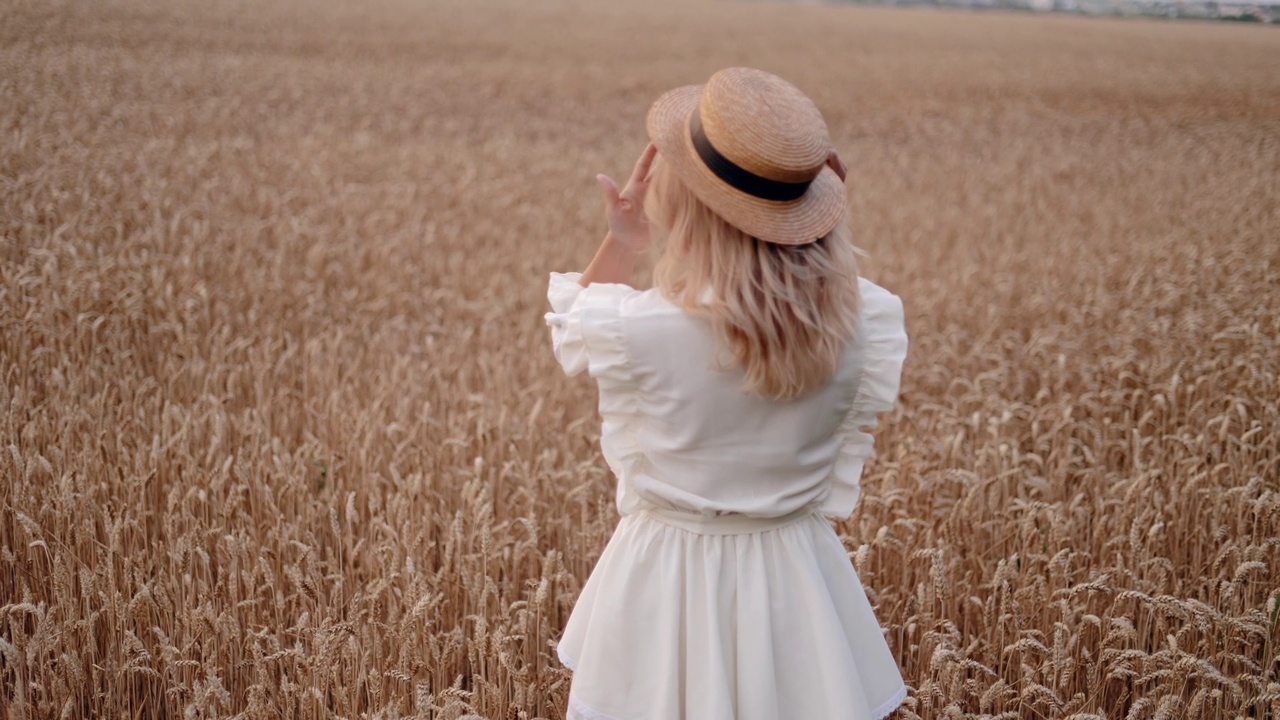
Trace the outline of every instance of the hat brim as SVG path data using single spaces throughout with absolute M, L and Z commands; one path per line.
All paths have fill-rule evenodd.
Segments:
M 663 158 L 699 200 L 733 226 L 758 239 L 775 244 L 798 245 L 810 243 L 830 234 L 846 213 L 847 197 L 845 185 L 831 168 L 824 166 L 804 194 L 796 200 L 778 201 L 759 198 L 733 188 L 713 173 L 696 153 L 689 129 L 690 115 L 699 104 L 703 85 L 692 85 L 674 89 L 661 96 L 651 107 L 646 120 L 647 133 Z

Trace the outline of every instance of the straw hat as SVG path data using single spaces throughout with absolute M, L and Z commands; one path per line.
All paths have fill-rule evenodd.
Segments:
M 796 87 L 776 76 L 763 71 L 738 67 L 717 71 L 705 85 L 680 87 L 663 95 L 652 105 L 646 121 L 648 136 L 677 175 L 703 203 L 735 227 L 763 241 L 787 245 L 808 244 L 828 234 L 844 216 L 847 200 L 844 183 L 826 163 L 832 148 L 825 121 L 813 102 Z

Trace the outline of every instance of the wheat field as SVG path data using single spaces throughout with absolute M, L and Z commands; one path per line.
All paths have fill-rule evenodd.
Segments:
M 1280 30 L 1236 25 L 735 2 L 501 0 L 7 2 L 0 7 L 0 718 L 560 718 L 571 679 L 551 647 L 616 520 L 590 381 L 559 375 L 542 320 L 547 272 L 583 268 L 605 228 L 594 173 L 625 174 L 644 143 L 643 114 L 660 92 L 741 63 L 781 73 L 815 98 L 849 167 L 853 221 L 866 275 L 904 297 L 911 344 L 899 410 L 885 417 L 857 513 L 837 525 L 912 692 L 895 718 L 1280 718 Z

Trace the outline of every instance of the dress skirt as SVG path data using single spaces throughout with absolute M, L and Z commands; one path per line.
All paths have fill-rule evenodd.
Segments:
M 828 520 L 811 508 L 780 518 L 751 518 L 739 515 L 704 516 L 649 508 L 623 517 L 581 593 L 557 649 L 560 660 L 574 672 L 568 720 L 828 720 L 879 720 L 893 711 L 906 697 L 906 688 L 854 568 Z

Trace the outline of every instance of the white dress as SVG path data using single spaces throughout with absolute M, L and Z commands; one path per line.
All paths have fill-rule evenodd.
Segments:
M 789 402 L 765 400 L 742 392 L 742 371 L 716 371 L 710 325 L 663 299 L 656 290 L 641 291 L 619 284 L 578 285 L 579 274 L 552 273 L 548 295 L 553 311 L 547 315 L 556 356 L 569 376 L 585 370 L 598 381 L 603 454 L 617 478 L 617 506 L 622 519 L 582 591 L 557 647 L 560 660 L 573 671 L 568 720 L 879 720 L 906 698 L 906 688 L 851 562 L 825 516 L 848 517 L 857 502 L 862 466 L 872 453 L 872 437 L 859 428 L 875 428 L 878 413 L 894 408 L 907 342 L 900 299 L 871 282 L 861 279 L 861 323 L 832 380 L 823 387 Z

